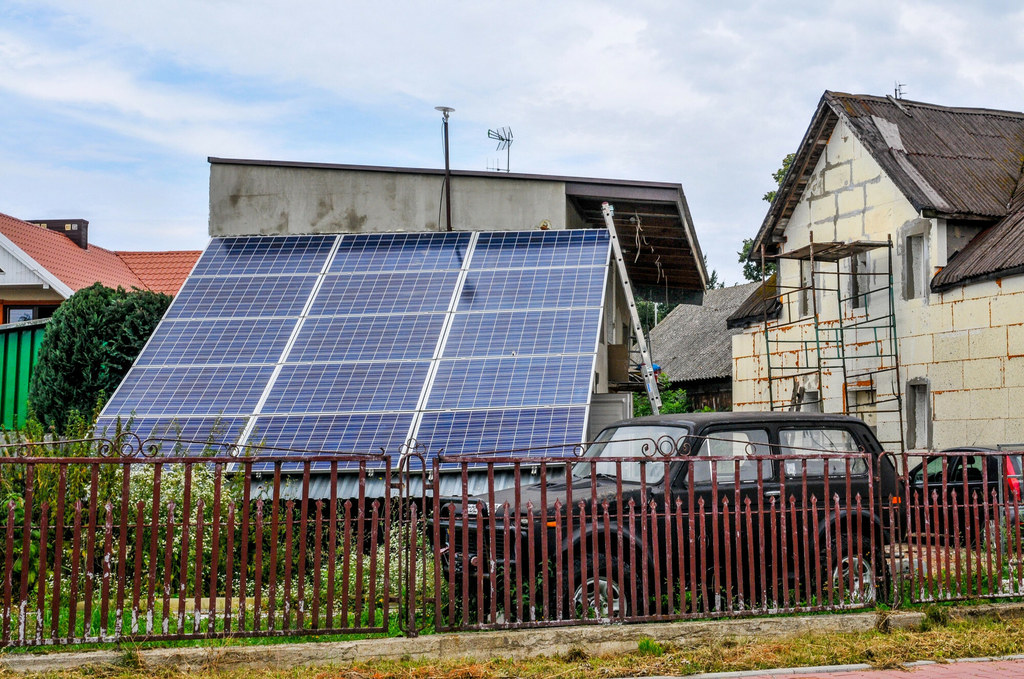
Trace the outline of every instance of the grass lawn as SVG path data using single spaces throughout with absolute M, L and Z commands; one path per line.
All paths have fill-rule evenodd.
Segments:
M 377 661 L 326 668 L 297 668 L 285 671 L 258 671 L 258 675 L 286 679 L 319 679 L 369 677 L 376 679 L 409 678 L 468 679 L 478 677 L 516 677 L 574 679 L 763 669 L 794 666 L 868 663 L 877 667 L 893 667 L 915 660 L 947 660 L 956 658 L 1024 654 L 1024 619 L 998 619 L 948 620 L 943 609 L 932 609 L 921 629 L 884 632 L 807 634 L 786 638 L 725 640 L 684 647 L 672 647 L 643 639 L 634 653 L 610 656 L 592 656 L 580 647 L 562 656 L 516 661 L 498 659 L 486 662 L 458 660 L 434 661 Z M 123 665 L 117 667 L 85 669 L 42 675 L 67 678 L 176 677 L 187 673 L 169 670 L 145 670 L 138 667 L 133 649 L 125 649 Z M 215 666 L 186 674 L 190 676 L 224 679 L 251 679 L 254 670 L 220 669 Z

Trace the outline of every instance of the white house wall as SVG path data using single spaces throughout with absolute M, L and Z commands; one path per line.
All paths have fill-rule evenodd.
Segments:
M 5 248 L 0 248 L 0 284 L 3 288 L 28 287 L 34 287 L 38 290 L 42 289 L 45 283 L 44 279 L 35 271 L 26 266 L 22 261 Z
M 931 418 L 930 447 L 941 448 L 962 445 L 1024 442 L 1024 417 L 1016 404 L 1024 402 L 1024 276 L 976 284 L 904 301 L 904 248 L 906 235 L 920 232 L 926 235 L 928 256 L 927 281 L 946 264 L 947 253 L 972 234 L 948 232 L 944 219 L 922 219 L 847 127 L 839 121 L 786 228 L 782 251 L 793 251 L 808 244 L 812 233 L 815 242 L 894 239 L 893 270 L 895 309 L 901 368 L 899 385 L 891 372 L 878 374 L 870 385 L 879 401 L 891 397 L 895 388 L 905 395 L 909 381 L 928 385 Z M 769 407 L 763 328 L 758 324 L 733 337 L 733 398 L 735 410 L 761 410 Z M 825 412 L 842 412 L 844 388 L 841 370 L 823 372 Z M 899 441 L 899 419 L 895 413 L 878 412 L 877 417 L 866 416 L 884 442 Z M 836 323 L 837 302 L 834 295 L 818 295 L 821 325 L 826 328 Z M 781 262 L 780 285 L 799 287 L 799 261 Z M 808 338 L 814 332 L 810 321 L 786 329 L 780 339 Z M 872 316 L 889 311 L 885 293 L 877 293 L 867 303 Z M 885 247 L 870 253 L 869 271 L 886 271 Z M 789 399 L 793 382 L 774 381 L 776 405 Z M 804 358 L 795 352 L 773 355 L 773 364 L 801 365 Z M 780 321 L 797 318 L 796 295 L 791 295 Z M 804 389 L 817 390 L 816 375 L 803 380 Z M 870 287 L 885 287 L 887 281 L 877 276 Z M 847 351 L 857 352 L 857 343 L 847 338 Z M 847 308 L 846 322 L 860 317 Z M 834 265 L 822 263 L 820 271 L 834 271 Z M 828 285 L 835 288 L 834 274 Z

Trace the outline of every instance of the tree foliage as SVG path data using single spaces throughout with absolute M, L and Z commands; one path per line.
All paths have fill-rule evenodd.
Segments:
M 753 239 L 744 239 L 741 249 L 738 253 L 739 257 L 739 262 L 743 265 L 742 272 L 745 279 L 752 282 L 760 282 L 762 279 L 761 264 L 759 260 L 755 261 L 748 260 L 753 244 Z M 778 188 L 780 188 L 785 176 L 795 157 L 795 153 L 790 153 L 783 158 L 781 165 L 772 175 L 777 188 L 767 192 L 763 195 L 763 200 L 770 203 L 774 201 Z M 776 272 L 776 263 L 768 263 L 765 267 L 764 278 L 770 277 Z
M 761 282 L 762 278 L 760 257 L 753 261 L 747 260 L 754 242 L 753 239 L 744 239 L 742 247 L 738 253 L 739 257 L 739 261 L 742 265 L 742 275 L 747 281 L 754 282 Z M 767 278 L 774 274 L 776 270 L 776 263 L 772 262 L 766 262 L 764 277 Z
M 172 297 L 160 293 L 138 290 L 111 289 L 97 283 L 74 294 L 58 308 L 47 326 L 30 386 L 29 401 L 32 412 L 48 430 L 62 432 L 73 413 L 88 414 L 105 401 L 118 385 L 168 307 Z
M 656 303 L 650 300 L 638 298 L 635 301 L 641 326 L 645 334 L 650 332 L 651 328 L 662 321 L 678 304 L 672 303 L 660 302 Z M 655 320 L 655 308 L 657 311 L 657 317 Z
M 720 289 L 725 287 L 725 283 L 719 279 L 719 276 L 716 270 L 707 268 L 707 257 L 705 254 L 703 260 L 704 260 L 705 268 L 708 272 L 708 276 L 706 288 L 708 290 Z
M 658 379 L 660 396 L 662 403 L 659 414 L 685 413 L 692 411 L 685 389 L 671 389 L 669 378 L 663 374 Z M 634 393 L 634 418 L 653 414 L 650 403 L 646 393 Z
M 762 200 L 770 203 L 774 201 L 778 189 L 781 185 L 785 176 L 795 157 L 795 153 L 791 153 L 786 155 L 782 161 L 781 166 L 776 171 L 771 174 L 776 184 L 776 188 L 765 193 Z

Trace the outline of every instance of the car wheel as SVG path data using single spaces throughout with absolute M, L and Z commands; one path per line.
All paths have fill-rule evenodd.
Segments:
M 632 575 L 628 566 L 623 564 L 621 581 L 626 584 L 626 591 L 619 591 L 619 562 L 613 558 L 609 560 L 602 554 L 598 560 L 597 574 L 593 573 L 593 561 L 588 558 L 586 577 L 584 581 L 582 564 L 578 559 L 574 565 L 574 590 L 569 598 L 567 610 L 567 614 L 578 619 L 601 618 L 620 618 L 632 615 L 632 607 L 628 591 L 628 585 L 632 580 Z
M 888 580 L 885 565 L 875 558 L 867 541 L 863 541 L 858 545 L 854 545 L 853 554 L 844 554 L 840 556 L 834 547 L 831 562 L 833 567 L 830 576 L 834 599 L 841 603 L 870 603 L 876 601 L 887 585 Z M 827 590 L 823 590 L 823 596 L 828 597 Z

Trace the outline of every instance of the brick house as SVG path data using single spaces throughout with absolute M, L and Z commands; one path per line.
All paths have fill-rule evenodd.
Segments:
M 779 262 L 778 279 L 758 291 L 741 309 L 743 332 L 733 338 L 733 397 L 735 410 L 802 409 L 862 415 L 890 448 L 918 449 L 1024 443 L 1024 415 L 1018 406 L 1024 394 L 1024 113 L 940 106 L 886 97 L 825 92 L 756 238 L 751 257 Z
M 0 213 L 0 322 L 9 323 L 49 317 L 61 302 L 78 290 L 98 282 L 110 287 L 147 289 L 173 295 L 178 291 L 199 256 L 199 251 L 133 252 L 108 250 L 88 242 L 88 222 L 84 220 L 48 220 L 31 223 Z

